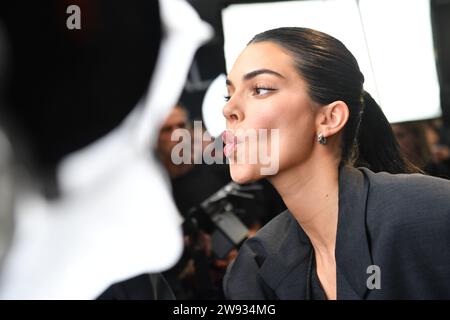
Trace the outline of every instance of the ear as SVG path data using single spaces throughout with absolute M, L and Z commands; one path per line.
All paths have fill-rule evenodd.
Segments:
M 321 132 L 326 139 L 336 134 L 342 130 L 348 120 L 349 114 L 349 109 L 346 103 L 342 101 L 336 101 L 328 105 L 320 107 L 317 115 L 316 120 L 317 134 Z

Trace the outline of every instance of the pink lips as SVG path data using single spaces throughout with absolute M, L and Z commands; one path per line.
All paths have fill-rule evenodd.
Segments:
M 224 153 L 226 157 L 229 157 L 235 149 L 237 142 L 236 136 L 231 132 L 232 131 L 227 130 L 222 133 L 222 140 L 224 141 L 225 145 L 224 149 Z

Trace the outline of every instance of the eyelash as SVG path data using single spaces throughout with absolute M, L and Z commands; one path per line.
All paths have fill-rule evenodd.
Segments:
M 252 92 L 256 92 L 258 90 L 266 90 L 270 92 L 277 90 L 274 88 L 272 88 L 268 86 L 261 86 L 257 85 L 252 88 Z M 225 95 L 224 98 L 224 99 L 227 103 L 230 99 L 232 97 L 229 95 Z M 256 95 L 258 95 L 257 93 Z

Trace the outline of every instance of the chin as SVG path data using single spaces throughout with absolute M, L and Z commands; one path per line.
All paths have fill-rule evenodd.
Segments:
M 259 180 L 261 177 L 259 167 L 254 165 L 247 165 L 231 164 L 230 167 L 230 174 L 233 181 L 239 184 L 244 184 L 253 182 Z

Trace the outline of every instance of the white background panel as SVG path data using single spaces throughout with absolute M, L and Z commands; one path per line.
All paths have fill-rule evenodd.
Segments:
M 437 117 L 441 115 L 439 87 L 434 54 L 431 25 L 430 7 L 429 0 L 360 0 L 360 8 L 368 43 L 368 46 L 378 90 L 378 100 L 390 122 L 397 122 Z
M 308 1 L 295 1 L 232 5 L 223 10 L 222 14 L 225 43 L 224 48 L 227 70 L 230 70 L 236 58 L 255 34 L 272 28 L 292 26 L 312 28 L 329 34 L 341 40 L 356 57 L 366 80 L 364 86 L 379 103 L 390 121 L 395 122 L 434 118 L 441 115 L 439 92 L 432 39 L 430 16 L 429 0 L 360 0 L 359 7 L 356 0 L 310 0 Z

